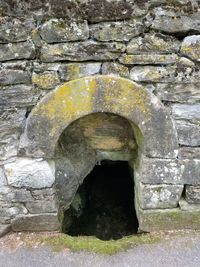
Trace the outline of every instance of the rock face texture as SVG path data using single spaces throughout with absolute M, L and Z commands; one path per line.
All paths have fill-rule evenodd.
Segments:
M 96 163 L 104 159 L 117 160 L 127 160 L 134 171 L 135 193 L 135 205 L 140 229 L 146 231 L 188 228 L 198 229 L 200 225 L 199 205 L 200 201 L 200 10 L 199 1 L 193 0 L 178 1 L 96 0 L 80 1 L 68 0 L 17 0 L 13 1 L 1 0 L 0 5 L 0 235 L 12 229 L 16 231 L 27 230 L 41 231 L 58 229 L 62 223 L 63 212 L 69 208 L 80 185 Z

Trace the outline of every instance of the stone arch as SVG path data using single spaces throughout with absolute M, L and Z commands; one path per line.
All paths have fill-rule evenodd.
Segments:
M 137 126 L 142 134 L 143 139 L 135 128 L 135 135 L 141 151 L 145 156 L 163 158 L 175 158 L 177 155 L 177 137 L 175 128 L 170 116 L 163 105 L 157 97 L 143 87 L 129 80 L 123 78 L 112 76 L 102 75 L 82 78 L 65 83 L 46 95 L 36 106 L 32 111 L 29 116 L 26 123 L 25 130 L 20 142 L 20 154 L 33 157 L 38 157 L 53 158 L 56 145 L 60 135 L 69 124 L 81 117 L 86 115 L 98 112 L 106 112 L 119 115 L 127 119 L 132 123 Z

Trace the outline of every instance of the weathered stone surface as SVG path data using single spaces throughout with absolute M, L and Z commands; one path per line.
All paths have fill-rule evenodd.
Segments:
M 200 92 L 199 87 L 200 89 L 200 84 L 196 83 L 197 84 L 179 84 L 173 83 L 175 84 L 169 83 L 158 83 L 155 85 L 154 94 L 158 96 L 159 99 L 166 101 L 176 102 L 185 103 L 185 102 L 190 103 L 198 102 L 200 98 Z
M 35 56 L 35 49 L 33 43 L 30 41 L 25 41 L 27 42 L 14 43 L 4 44 L 0 44 L 0 61 L 16 60 L 21 59 L 33 59 Z
M 39 73 L 35 73 L 35 71 L 32 75 L 32 83 L 36 85 L 38 87 L 42 89 L 51 89 L 55 88 L 59 83 L 60 85 L 60 80 L 59 76 L 57 72 L 49 71 L 45 71 L 47 72 Z
M 0 238 L 9 232 L 10 232 L 11 228 L 11 226 L 6 224 L 4 225 L 5 224 L 0 224 Z
M 135 179 L 138 181 L 149 184 L 172 184 L 176 185 L 183 184 L 190 184 L 194 185 L 196 184 L 200 184 L 200 160 L 196 159 L 191 160 L 163 159 L 148 158 L 142 157 L 139 168 L 135 170 Z
M 0 166 L 0 187 L 6 185 L 7 183 L 7 181 L 3 170 Z
M 3 109 L 5 110 L 0 110 L 0 161 L 5 160 L 9 158 L 17 155 L 17 149 L 19 142 L 19 138 L 25 119 L 26 110 L 20 109 Z
M 52 188 L 46 188 L 45 189 L 33 190 L 32 192 L 32 196 L 35 198 L 33 199 L 40 200 L 53 200 L 55 197 L 55 190 Z
M 25 205 L 25 206 L 29 212 L 35 214 L 46 213 L 50 213 L 57 212 L 57 209 L 55 201 L 49 200 L 51 201 L 45 200 L 36 200 L 32 202 L 27 202 Z
M 183 83 L 199 83 L 200 81 L 199 76 L 200 78 L 200 71 L 198 68 L 188 67 L 182 67 L 168 66 L 164 67 L 156 66 L 143 66 L 145 67 L 140 66 L 136 66 L 131 69 L 130 74 L 130 78 L 135 81 L 148 82 L 157 82 L 164 83 L 168 82 Z
M 186 146 L 184 147 L 185 146 L 179 148 L 179 158 L 182 159 L 200 159 L 200 147 L 188 147 Z
M 0 43 L 10 43 L 26 41 L 28 38 L 30 32 L 34 25 L 33 21 L 31 19 L 27 20 L 20 18 L 22 19 L 7 17 L 0 17 Z
M 155 17 L 151 25 L 151 28 L 157 30 L 168 33 L 186 33 L 190 31 L 200 32 L 200 23 L 199 25 L 200 20 L 200 16 L 198 12 L 194 13 L 194 11 L 191 15 L 187 14 L 185 15 L 180 12 L 176 12 L 173 10 L 169 10 L 159 7 L 155 9 Z
M 49 21 L 45 22 L 42 26 L 40 30 L 40 34 L 43 40 L 48 43 L 63 42 L 68 41 L 72 41 L 85 40 L 89 38 L 89 30 L 88 25 L 86 20 L 82 23 L 72 22 L 66 21 L 62 19 L 50 19 Z
M 121 64 L 114 62 L 107 62 L 102 64 L 102 74 L 106 74 L 104 75 L 110 74 L 122 77 L 129 77 L 129 69 L 125 66 L 124 66 Z
M 21 214 L 27 214 L 28 212 L 26 208 L 25 208 L 23 204 L 19 203 L 12 204 L 10 203 L 6 203 L 6 204 L 1 202 L 0 209 L 0 217 L 4 217 L 5 219 L 9 218 L 9 219 L 13 218 L 18 215 Z
M 172 115 L 173 115 L 175 119 L 177 119 L 182 120 L 180 119 L 190 120 L 190 121 L 198 124 L 200 119 L 200 104 L 198 103 L 196 104 L 173 104 L 172 107 Z
M 178 56 L 175 54 L 166 55 L 164 54 L 137 54 L 133 55 L 127 54 L 123 54 L 119 59 L 120 62 L 126 65 L 150 65 L 148 64 L 157 65 L 161 65 L 159 64 L 166 65 L 175 63 L 178 59 Z
M 181 45 L 180 53 L 190 58 L 195 61 L 200 62 L 200 35 L 191 35 L 193 36 L 189 36 L 184 39 Z M 200 23 L 200 18 L 199 21 Z
M 0 88 L 0 108 L 14 108 L 31 106 L 35 104 L 36 104 L 37 101 L 40 95 L 40 92 L 35 88 L 31 85 L 27 85 L 21 84 L 19 85 L 15 85 L 5 86 Z
M 169 54 L 170 53 L 178 52 L 180 46 L 180 42 L 175 38 L 171 36 L 162 34 L 160 33 L 147 33 L 143 36 L 137 37 L 132 39 L 129 43 L 126 50 L 128 54 L 140 54 L 148 52 L 149 53 Z
M 159 209 L 174 208 L 178 206 L 178 202 L 180 198 L 183 191 L 183 185 L 165 185 L 167 184 L 160 185 L 156 185 L 144 184 L 140 183 L 137 185 L 138 193 L 138 202 L 139 206 L 143 209 Z
M 200 204 L 200 185 L 197 186 L 187 185 L 185 187 L 185 197 L 187 202 L 193 204 Z
M 145 31 L 145 28 L 143 23 L 141 19 L 134 19 L 130 21 L 109 22 L 106 22 L 92 25 L 90 29 L 91 37 L 99 41 L 130 41 L 130 39 L 137 36 Z
M 183 56 L 179 57 L 178 62 L 177 60 L 177 65 L 182 67 L 186 66 L 191 67 L 195 67 L 195 63 L 191 60 L 185 57 L 181 57 Z
M 55 178 L 54 175 L 54 171 L 50 164 L 43 160 L 36 159 L 36 160 L 25 158 L 17 158 L 15 162 L 6 164 L 4 166 L 6 175 L 8 180 L 8 184 L 12 186 L 19 187 L 41 188 L 47 187 L 51 187 L 54 182 Z
M 183 211 L 177 208 L 173 208 L 175 209 L 146 210 L 138 209 L 137 216 L 138 214 L 139 225 L 139 229 L 147 232 L 165 230 L 187 229 L 196 229 L 198 230 L 200 226 L 200 214 L 199 210 L 195 211 Z
M 193 204 L 189 203 L 183 198 L 181 198 L 179 202 L 180 209 L 183 211 L 193 211 L 200 212 L 200 204 Z
M 58 221 L 57 214 L 51 214 L 46 213 L 46 214 L 29 215 L 23 216 L 18 216 L 14 219 L 11 222 L 12 230 L 15 231 L 55 231 L 59 229 L 59 223 Z
M 25 189 L 15 189 L 11 188 L 9 192 L 8 191 L 5 197 L 8 202 L 14 202 L 12 203 L 18 202 L 22 202 L 24 203 L 28 201 L 33 201 L 34 199 L 31 194 L 31 192 Z
M 178 134 L 178 138 L 179 142 L 181 145 L 190 146 L 200 146 L 200 127 L 198 124 L 194 124 L 187 121 L 181 120 L 177 120 L 176 122 L 176 126 Z
M 21 139 L 20 150 L 27 155 L 42 157 L 53 157 L 56 144 L 61 132 L 73 121 L 83 116 L 97 112 L 102 112 L 115 113 L 127 119 L 137 125 L 139 129 L 135 129 L 136 134 L 136 138 L 144 151 L 144 154 L 156 157 L 172 158 L 177 156 L 177 137 L 174 125 L 167 111 L 159 100 L 147 90 L 139 85 L 128 80 L 114 76 L 102 76 L 90 77 L 84 78 L 69 82 L 59 87 L 47 95 L 33 111 L 29 117 L 24 134 Z M 144 135 L 144 139 L 141 145 L 142 137 Z
M 84 76 L 88 76 L 98 74 L 100 73 L 101 65 L 101 63 L 97 63 L 93 62 L 94 63 L 75 63 L 65 64 L 61 64 L 58 69 L 59 74 L 62 80 L 65 81 L 71 80 L 84 77 Z
M 71 43 L 62 43 L 58 44 L 44 45 L 41 50 L 41 60 L 44 62 L 51 62 L 68 60 L 75 61 L 99 60 L 104 60 L 117 59 L 121 52 L 125 51 L 125 45 L 120 43 L 100 43 L 90 40 L 90 41 Z
M 30 83 L 31 79 L 31 76 L 29 72 L 21 70 L 14 70 L 2 69 L 4 70 L 0 70 L 0 85 L 21 84 L 19 83 Z

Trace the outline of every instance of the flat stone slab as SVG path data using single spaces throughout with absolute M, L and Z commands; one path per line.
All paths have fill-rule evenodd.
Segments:
M 0 224 L 0 238 L 6 234 L 11 230 L 11 226 L 9 225 L 4 225 Z
M 58 218 L 57 214 L 45 213 L 43 214 L 28 215 L 24 216 L 22 215 L 17 217 L 11 221 L 11 226 L 13 231 L 55 231 L 59 229 L 59 225 Z

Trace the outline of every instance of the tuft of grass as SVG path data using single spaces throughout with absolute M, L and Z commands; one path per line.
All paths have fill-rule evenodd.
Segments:
M 73 251 L 85 251 L 92 252 L 100 254 L 112 255 L 117 253 L 121 251 L 125 251 L 130 248 L 136 246 L 143 244 L 149 244 L 154 243 L 160 241 L 160 236 L 153 236 L 149 234 L 143 234 L 131 236 L 123 237 L 122 239 L 116 240 L 103 241 L 95 237 L 91 236 L 84 236 L 74 237 L 62 234 L 60 234 L 56 236 L 43 237 L 42 240 L 43 244 L 51 247 L 53 251 L 58 252 L 63 250 L 67 248 Z

